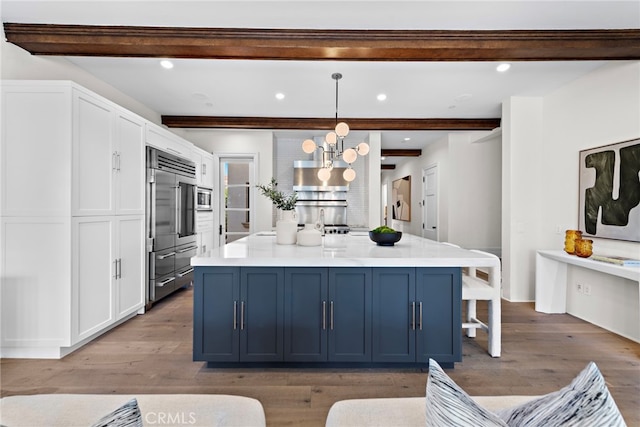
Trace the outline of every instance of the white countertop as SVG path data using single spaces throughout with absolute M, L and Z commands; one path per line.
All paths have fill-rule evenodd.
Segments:
M 309 247 L 294 245 L 280 245 L 275 242 L 275 232 L 260 232 L 212 250 L 191 259 L 191 266 L 213 266 L 322 267 L 456 267 L 464 266 L 483 267 L 499 267 L 499 258 L 451 246 L 405 233 L 400 241 L 393 246 L 378 246 L 370 240 L 366 232 L 354 232 L 344 235 L 323 236 L 324 243 L 339 242 L 341 247 L 334 249 L 321 246 Z

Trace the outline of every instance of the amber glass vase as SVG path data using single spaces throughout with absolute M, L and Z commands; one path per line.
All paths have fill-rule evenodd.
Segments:
M 593 241 L 589 239 L 580 239 L 575 239 L 575 253 L 578 257 L 589 258 L 592 254 L 592 247 Z
M 582 232 L 579 230 L 566 230 L 565 237 L 565 245 L 564 250 L 569 254 L 575 254 L 575 241 L 582 238 Z

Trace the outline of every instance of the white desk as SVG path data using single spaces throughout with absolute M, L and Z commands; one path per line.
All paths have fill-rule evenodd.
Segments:
M 567 283 L 567 271 L 568 265 L 573 265 L 635 281 L 640 287 L 640 268 L 618 266 L 614 264 L 582 258 L 560 251 L 543 250 L 537 251 L 536 262 L 535 310 L 544 313 L 566 313 Z

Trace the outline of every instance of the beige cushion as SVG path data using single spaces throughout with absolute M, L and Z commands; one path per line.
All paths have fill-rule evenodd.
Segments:
M 426 397 L 411 397 L 409 398 L 378 398 L 345 400 L 337 402 L 331 407 L 326 422 L 326 427 L 348 426 L 353 427 L 364 426 L 377 427 L 418 426 L 422 427 L 426 425 L 425 412 Z M 538 396 L 472 396 L 473 400 L 487 409 L 493 411 L 517 405 L 528 401 Z
M 3 397 L 0 401 L 0 424 L 12 427 L 54 426 L 63 426 L 67 427 L 80 426 L 85 427 L 91 425 L 132 398 L 136 397 L 143 419 L 144 425 L 166 425 L 213 426 L 266 426 L 263 407 L 258 400 L 241 396 L 219 395 L 162 394 L 156 395 L 102 395 L 62 394 L 44 394 L 40 395 Z

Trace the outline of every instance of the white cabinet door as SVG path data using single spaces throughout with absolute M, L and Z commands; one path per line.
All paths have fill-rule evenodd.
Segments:
M 213 229 L 209 229 L 211 230 L 201 232 L 199 235 L 200 237 L 200 245 L 199 249 L 201 254 L 213 249 L 214 245 L 214 233 Z
M 72 214 L 76 216 L 113 214 L 115 210 L 113 199 L 113 175 L 116 170 L 116 160 L 114 142 L 114 113 L 111 105 L 74 89 L 73 106 L 73 205 Z
M 145 298 L 145 269 L 144 256 L 145 252 L 144 241 L 144 216 L 132 216 L 130 217 L 119 217 L 117 233 L 118 233 L 117 244 L 118 251 L 116 288 L 117 292 L 117 311 L 116 318 L 120 319 L 138 310 L 143 307 Z
M 0 208 L 2 216 L 34 216 L 69 215 L 71 204 L 71 106 L 71 91 L 69 87 L 56 84 L 44 84 L 3 81 L 0 98 L 2 105 L 0 156 Z
M 152 146 L 161 150 L 178 156 L 190 160 L 192 159 L 192 144 L 181 139 L 176 135 L 152 123 L 146 123 L 146 144 Z
M 115 171 L 114 176 L 116 180 L 115 187 L 115 198 L 116 214 L 123 215 L 145 214 L 145 158 L 144 135 L 144 122 L 139 118 L 122 112 L 118 112 L 115 119 L 116 131 Z
M 114 284 L 116 273 L 116 249 L 114 243 L 114 237 L 116 222 L 110 217 L 89 217 L 73 218 L 73 247 L 72 312 L 75 316 L 72 325 L 74 343 L 87 338 L 105 328 L 115 321 L 114 298 Z

